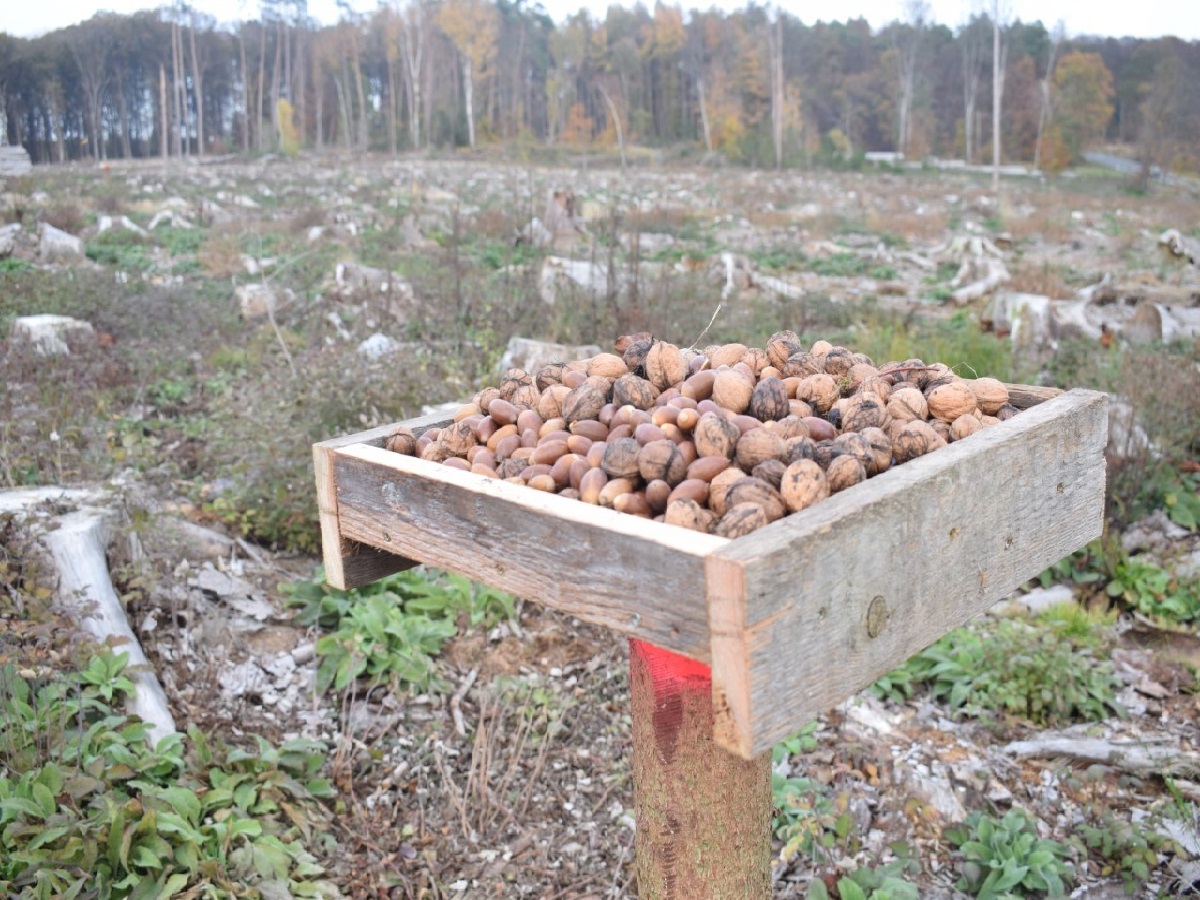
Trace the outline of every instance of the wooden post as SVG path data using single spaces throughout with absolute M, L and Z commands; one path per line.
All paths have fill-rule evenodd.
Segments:
M 713 740 L 712 677 L 707 665 L 636 639 L 629 639 L 638 894 L 642 900 L 763 900 L 771 895 L 771 782 L 769 750 L 749 762 L 719 747 Z

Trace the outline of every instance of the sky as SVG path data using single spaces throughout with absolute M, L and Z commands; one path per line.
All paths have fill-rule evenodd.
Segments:
M 1200 2 L 1196 0 L 1141 0 L 1135 3 L 1070 0 L 1004 0 L 1014 17 L 1027 21 L 1041 20 L 1050 30 L 1059 19 L 1064 22 L 1068 36 L 1091 35 L 1154 38 L 1170 34 L 1187 40 L 1200 40 Z M 164 5 L 154 0 L 59 0 L 52 2 L 29 2 L 25 0 L 0 0 L 0 31 L 26 38 L 85 20 L 101 10 L 123 13 Z M 807 23 L 863 17 L 876 29 L 901 16 L 903 0 L 781 0 L 778 4 Z M 191 0 L 194 7 L 225 23 L 257 16 L 258 0 Z M 929 0 L 935 22 L 954 27 L 966 20 L 973 8 L 993 5 L 985 0 Z M 584 7 L 603 18 L 609 0 L 541 0 L 544 7 L 556 22 Z M 335 0 L 309 0 L 309 13 L 321 23 L 336 21 L 338 12 Z M 674 0 L 687 9 L 694 7 L 732 9 L 745 7 L 745 0 Z M 352 7 L 365 12 L 377 6 L 378 0 L 351 0 Z M 632 6 L 634 0 L 626 0 L 619 5 Z M 651 8 L 654 0 L 643 0 Z

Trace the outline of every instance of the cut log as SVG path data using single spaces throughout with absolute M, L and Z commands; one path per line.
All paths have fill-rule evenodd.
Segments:
M 0 492 L 0 512 L 15 512 L 32 525 L 33 520 L 28 511 L 46 501 L 79 503 L 75 511 L 53 517 L 53 527 L 33 525 L 57 573 L 59 602 L 98 643 L 110 645 L 115 652 L 128 654 L 127 675 L 136 687 L 128 708 L 150 726 L 150 737 L 154 743 L 176 730 L 165 693 L 129 624 L 123 607 L 112 585 L 105 552 L 109 542 L 112 514 L 105 508 L 91 505 L 99 497 L 84 491 L 65 491 L 60 488 L 44 488 L 36 490 Z

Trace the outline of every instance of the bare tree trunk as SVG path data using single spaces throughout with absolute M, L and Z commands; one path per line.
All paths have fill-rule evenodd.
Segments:
M 334 77 L 339 104 L 339 109 L 341 114 L 343 137 L 347 151 L 353 151 L 353 130 L 351 126 L 348 93 L 341 78 Z
M 171 34 L 172 46 L 172 81 L 173 137 L 175 146 L 174 151 L 176 156 L 182 156 L 184 152 L 184 133 L 185 112 L 184 105 L 179 101 L 182 95 L 179 27 L 177 22 L 172 22 Z
M 258 152 L 262 152 L 264 148 L 262 123 L 263 119 L 264 83 L 265 79 L 265 58 L 266 24 L 260 21 L 260 33 L 259 66 L 257 88 L 257 115 L 255 124 L 256 140 L 256 145 Z
M 357 142 L 359 149 L 363 152 L 367 151 L 369 144 L 368 113 L 364 91 L 361 67 L 361 60 L 358 42 L 358 33 L 356 25 L 351 21 L 351 46 L 354 84 L 359 109 Z
M 598 88 L 606 104 L 614 123 L 621 162 L 622 170 L 627 170 L 627 162 L 624 143 L 623 130 L 619 113 L 610 96 L 603 86 L 597 85 Z
M 307 105 L 305 85 L 304 67 L 307 63 L 307 30 L 303 27 L 293 28 L 294 58 L 292 66 L 292 79 L 289 83 L 289 91 L 296 113 L 300 140 L 303 145 L 307 131 Z
M 697 78 L 697 87 L 699 104 L 702 126 L 706 149 L 709 154 L 713 153 L 713 145 L 710 121 L 708 113 L 704 82 L 703 78 Z
M 167 88 L 165 65 L 160 62 L 159 96 L 160 116 L 160 155 L 164 162 L 168 159 L 169 147 L 169 138 Z
M 278 114 L 278 102 L 280 98 L 280 78 L 283 37 L 281 33 L 283 27 L 281 23 L 276 23 L 276 33 L 273 64 L 271 78 L 270 108 L 269 113 L 273 128 L 271 132 L 277 147 L 279 143 L 280 124 Z
M 992 121 L 993 131 L 993 163 L 992 186 L 993 193 L 999 195 L 999 174 L 1001 154 L 1001 115 L 1004 85 L 1004 73 L 1006 66 L 1006 47 L 1002 41 L 1000 20 L 1002 0 L 993 0 L 993 98 Z
M 403 22 L 401 47 L 408 75 L 407 82 L 409 105 L 410 132 L 413 149 L 421 149 L 422 82 L 423 64 L 425 44 L 425 33 L 422 8 L 417 4 L 409 8 L 411 15 Z
M 195 33 L 195 22 L 193 17 L 189 30 L 189 36 L 191 55 L 193 83 L 193 94 L 196 113 L 197 143 L 197 155 L 203 157 L 205 148 L 204 121 L 203 92 L 202 82 L 198 58 L 196 50 Z
M 462 53 L 461 58 L 465 105 L 468 131 L 468 142 L 471 149 L 475 149 L 475 128 L 473 104 L 473 92 L 472 61 L 467 53 Z
M 394 157 L 397 152 L 397 91 L 395 67 L 395 59 L 389 51 L 386 58 L 388 82 L 387 122 L 389 154 Z
M 1040 170 L 1043 130 L 1050 124 L 1053 112 L 1050 85 L 1056 63 L 1057 54 L 1064 36 L 1065 30 L 1064 24 L 1061 20 L 1057 23 L 1054 33 L 1054 38 L 1044 78 L 1040 81 L 1041 103 L 1035 149 L 1034 170 Z
M 121 135 L 122 158 L 128 159 L 132 157 L 132 151 L 130 137 L 130 125 L 128 104 L 122 76 L 120 74 L 120 66 L 118 66 L 118 73 L 117 92 L 119 123 Z
M 782 169 L 784 124 L 784 81 L 782 35 L 782 14 L 777 11 L 774 26 L 768 33 L 768 44 L 770 60 L 770 80 L 772 129 L 775 163 L 775 169 Z
M 322 151 L 324 147 L 324 122 L 323 118 L 324 112 L 324 86 L 323 81 L 316 73 L 320 67 L 314 67 L 313 87 L 314 91 L 315 113 L 315 147 L 317 151 Z
M 245 50 L 244 29 L 239 29 L 238 37 L 243 99 L 243 128 L 242 143 L 244 152 L 249 153 L 250 147 L 251 111 L 250 94 L 250 81 L 247 69 L 247 63 Z

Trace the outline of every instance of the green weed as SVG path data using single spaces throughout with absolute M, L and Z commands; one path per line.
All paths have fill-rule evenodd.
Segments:
M 1072 629 L 1048 620 L 1035 626 L 1018 620 L 1003 620 L 971 628 L 956 629 L 875 683 L 872 688 L 878 696 L 904 700 L 919 687 L 928 688 L 933 696 L 958 714 L 976 718 L 993 718 L 1000 715 L 1016 716 L 1041 726 L 1084 720 L 1099 720 L 1124 713 L 1115 697 L 1120 685 L 1109 662 L 1101 658 L 1092 638 L 1081 640 L 1073 636 Z
M 1060 897 L 1065 895 L 1067 886 L 1074 881 L 1074 869 L 1068 862 L 1069 848 L 1061 842 L 1038 838 L 1036 820 L 1022 809 L 1013 807 L 1001 820 L 976 810 L 963 824 L 946 829 L 944 834 L 958 850 L 960 878 L 955 886 L 981 900 L 1018 896 Z

